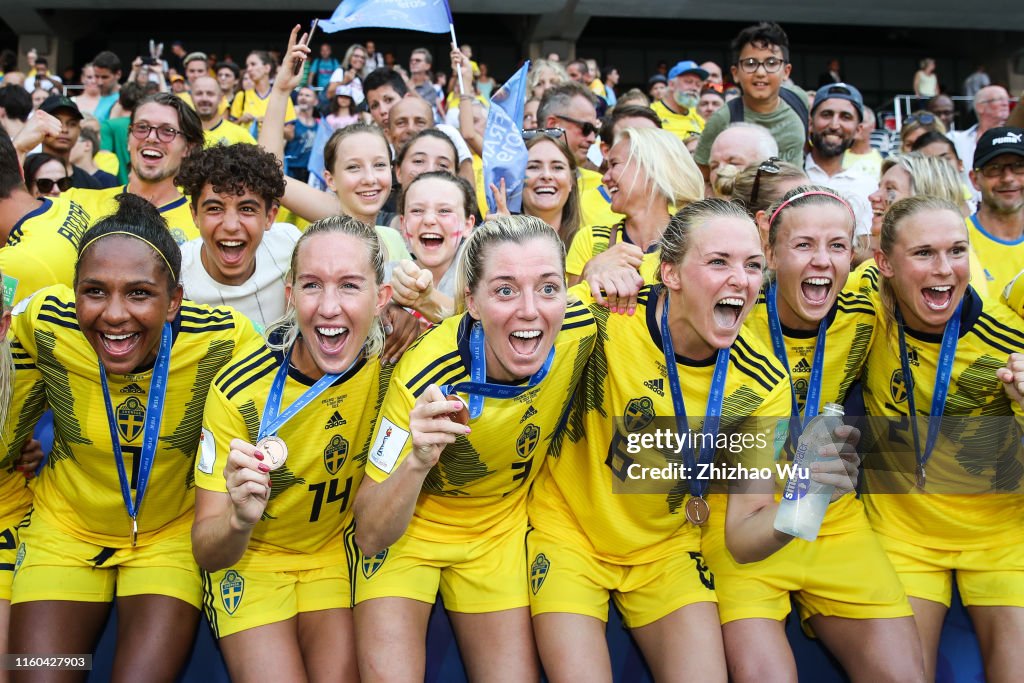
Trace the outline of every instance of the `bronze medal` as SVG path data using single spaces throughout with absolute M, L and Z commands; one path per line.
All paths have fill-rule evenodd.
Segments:
M 273 435 L 265 437 L 257 442 L 256 447 L 265 457 L 264 463 L 272 470 L 278 469 L 285 463 L 288 453 L 288 449 L 284 441 L 276 436 Z
M 459 410 L 449 414 L 449 418 L 453 421 L 464 425 L 468 425 L 470 416 L 468 406 L 465 401 L 457 395 L 453 394 L 445 397 L 446 400 L 451 401 L 457 401 L 462 404 L 462 408 Z
M 708 520 L 710 513 L 709 505 L 703 497 L 690 497 L 685 504 L 685 516 L 690 523 L 696 526 L 701 526 Z

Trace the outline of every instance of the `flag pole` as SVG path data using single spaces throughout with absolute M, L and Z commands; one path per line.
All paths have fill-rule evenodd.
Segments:
M 445 0 L 445 6 L 449 21 L 449 29 L 452 42 L 454 49 L 459 49 L 454 27 L 453 18 L 448 0 Z M 460 96 L 466 94 L 465 86 L 461 68 L 457 68 L 457 74 L 459 85 Z

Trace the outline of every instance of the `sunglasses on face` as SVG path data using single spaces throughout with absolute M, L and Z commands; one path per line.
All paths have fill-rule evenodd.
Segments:
M 40 178 L 35 181 L 36 186 L 39 192 L 43 194 L 49 194 L 53 189 L 55 185 L 61 192 L 65 192 L 71 189 L 73 181 L 71 176 L 55 179 Z
M 541 135 L 557 140 L 563 138 L 565 134 L 564 129 L 556 127 L 544 128 L 523 130 L 521 131 L 524 142 Z
M 599 131 L 599 128 L 591 122 L 587 121 L 583 121 L 570 117 L 559 115 L 554 115 L 554 117 L 574 124 L 579 127 L 584 137 L 592 135 L 597 135 Z
M 756 207 L 759 193 L 762 174 L 767 173 L 773 175 L 780 173 L 781 169 L 776 164 L 781 160 L 776 157 L 770 157 L 769 159 L 761 163 L 757 169 L 752 187 L 750 205 Z

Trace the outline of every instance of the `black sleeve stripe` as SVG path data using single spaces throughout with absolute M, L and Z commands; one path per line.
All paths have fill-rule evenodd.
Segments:
M 229 390 L 225 391 L 225 396 L 229 401 L 234 399 L 235 396 L 247 387 L 271 373 L 276 371 L 278 367 L 276 363 L 271 362 L 260 368 L 243 376 L 241 380 L 234 384 Z M 268 360 L 273 360 L 273 356 L 268 356 Z
M 560 330 L 562 332 L 574 329 L 579 328 L 587 327 L 595 324 L 594 318 L 590 316 L 590 318 L 573 323 L 567 323 L 562 326 Z
M 225 369 L 219 378 L 215 382 L 216 387 L 225 393 L 231 389 L 233 383 L 240 379 L 241 377 L 258 366 L 269 358 L 273 361 L 273 355 L 267 347 L 261 347 L 248 355 L 237 361 Z
M 459 360 L 459 353 L 457 349 L 441 356 L 430 363 L 408 381 L 406 385 L 408 389 L 419 383 L 424 377 L 438 366 L 442 364 L 447 363 L 454 359 Z
M 871 317 L 875 317 L 876 313 L 874 310 L 854 306 L 850 306 L 839 303 L 838 309 L 845 314 L 862 314 Z
M 992 334 L 1003 339 L 1010 344 L 1019 345 L 1024 352 L 1024 334 L 1019 330 L 1008 326 L 1000 322 L 992 316 L 983 312 L 979 317 L 976 324 L 984 324 L 986 329 Z
M 418 396 L 425 388 L 431 384 L 441 385 L 447 383 L 441 379 L 444 378 L 450 379 L 466 376 L 466 369 L 462 366 L 461 358 L 456 358 L 446 366 L 441 368 L 431 376 L 418 383 L 410 381 L 404 386 Z M 436 361 L 430 365 L 436 368 L 438 363 Z M 422 378 L 424 373 L 420 373 L 417 377 Z
M 732 364 L 739 370 L 753 379 L 769 392 L 773 390 L 776 383 L 770 382 L 759 365 L 751 363 L 749 359 L 744 357 L 739 352 L 732 354 Z M 734 351 L 737 351 L 734 346 Z
M 990 337 L 982 331 L 979 325 L 975 325 L 974 329 L 971 330 L 971 334 L 973 334 L 980 340 L 990 347 L 1008 355 L 1012 353 L 1020 353 L 1024 351 L 1024 347 L 1018 346 L 1015 349 L 1014 346 L 1008 346 Z
M 79 329 L 77 322 L 71 322 L 58 318 L 53 317 L 49 315 L 43 315 L 41 314 L 37 317 L 37 321 L 49 322 L 61 327 L 78 331 Z
M 48 303 L 44 302 L 40 308 L 40 315 L 44 312 L 51 313 L 59 317 L 76 320 L 76 312 L 73 310 L 63 310 Z
M 742 336 L 737 338 L 733 348 L 749 362 L 755 366 L 760 366 L 762 371 L 767 378 L 775 377 L 775 381 L 781 381 L 786 378 L 786 373 L 779 368 L 776 361 L 765 356 L 755 351 Z
M 60 309 L 73 310 L 75 309 L 75 304 L 74 300 L 65 301 L 53 295 L 47 295 L 42 305 L 52 305 Z
M 233 321 L 221 324 L 206 324 L 196 327 L 184 324 L 184 318 L 183 323 L 179 328 L 181 332 L 194 333 L 207 333 L 215 331 L 227 331 L 236 329 Z

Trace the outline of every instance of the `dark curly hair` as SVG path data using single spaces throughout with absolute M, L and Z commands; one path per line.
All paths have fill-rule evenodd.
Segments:
M 174 182 L 184 190 L 195 208 L 205 185 L 212 185 L 214 192 L 240 195 L 248 191 L 262 198 L 268 211 L 283 195 L 285 190 L 285 181 L 281 165 L 272 153 L 265 152 L 257 145 L 241 144 L 217 145 L 195 152 L 184 160 Z

